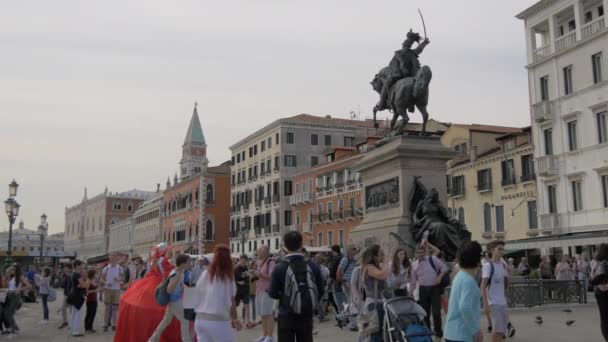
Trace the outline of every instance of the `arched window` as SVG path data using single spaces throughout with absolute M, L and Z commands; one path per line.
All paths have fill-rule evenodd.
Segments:
M 213 224 L 211 220 L 208 220 L 206 224 L 205 236 L 205 240 L 210 241 L 214 240 L 213 239 Z
M 491 209 L 490 204 L 486 203 L 485 203 L 483 208 L 484 228 L 484 232 L 491 232 L 492 230 Z
M 214 192 L 213 185 L 209 184 L 208 184 L 206 188 L 206 203 L 209 204 L 214 204 Z
M 460 207 L 458 210 L 458 221 L 462 224 L 464 225 L 465 223 L 465 212 L 463 207 Z

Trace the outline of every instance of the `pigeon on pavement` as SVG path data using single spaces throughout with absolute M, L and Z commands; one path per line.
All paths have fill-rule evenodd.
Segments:
M 574 320 L 568 320 L 570 321 L 566 321 L 566 325 L 570 326 L 576 321 Z
M 567 309 L 562 310 L 563 312 L 568 313 L 572 313 L 572 310 L 567 308 Z

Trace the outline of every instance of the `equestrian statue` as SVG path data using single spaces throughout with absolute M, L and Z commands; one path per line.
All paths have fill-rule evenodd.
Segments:
M 421 135 L 425 134 L 429 114 L 427 109 L 429 94 L 429 86 L 432 76 L 431 69 L 427 66 L 421 66 L 418 58 L 430 41 L 427 37 L 422 40 L 421 36 L 410 29 L 401 49 L 396 51 L 388 66 L 380 70 L 371 82 L 372 88 L 380 94 L 380 99 L 373 109 L 374 126 L 378 127 L 376 120 L 377 111 L 389 110 L 393 115 L 387 137 L 405 134 L 409 117 L 407 112 L 413 113 L 416 107 L 421 114 L 423 119 Z M 402 117 L 401 124 L 396 128 L 397 118 Z M 417 47 L 412 48 L 415 42 Z

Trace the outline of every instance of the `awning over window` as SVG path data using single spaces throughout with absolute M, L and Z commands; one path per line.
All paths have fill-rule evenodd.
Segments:
M 92 257 L 87 259 L 87 264 L 93 265 L 101 263 L 108 262 L 109 260 L 109 255 L 107 254 L 103 254 L 103 255 Z
M 594 231 L 596 232 L 573 233 L 549 236 L 537 237 L 519 240 L 507 241 L 507 245 L 508 251 L 519 250 L 545 249 L 548 248 L 556 248 L 560 247 L 566 249 L 569 247 L 579 246 L 596 245 L 603 243 L 608 243 L 608 231 Z

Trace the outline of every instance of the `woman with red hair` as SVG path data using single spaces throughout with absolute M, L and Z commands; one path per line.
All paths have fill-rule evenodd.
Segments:
M 138 342 L 147 341 L 149 337 L 153 334 L 157 326 L 164 316 L 166 308 L 157 304 L 155 300 L 155 291 L 157 286 L 169 275 L 173 268 L 169 262 L 168 253 L 172 247 L 165 243 L 161 243 L 154 247 L 150 265 L 150 271 L 146 273 L 143 279 L 134 282 L 120 298 L 119 312 L 117 323 L 116 333 L 114 337 L 114 342 Z M 174 319 L 161 336 L 160 342 L 181 342 L 180 324 Z
M 196 288 L 199 292 L 199 303 L 195 306 L 196 316 L 195 328 L 198 341 L 213 342 L 227 342 L 236 341 L 233 329 L 240 330 L 242 326 L 238 318 L 234 298 L 236 294 L 236 285 L 234 279 L 234 271 L 229 248 L 224 245 L 219 245 L 215 250 L 211 264 L 207 270 L 203 272 L 196 284 Z

